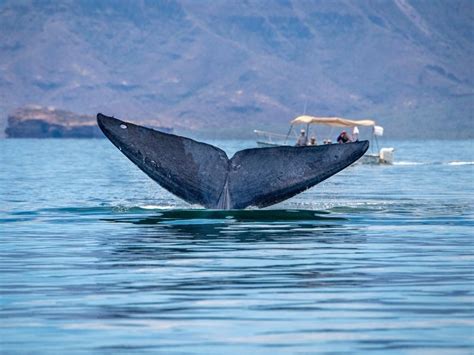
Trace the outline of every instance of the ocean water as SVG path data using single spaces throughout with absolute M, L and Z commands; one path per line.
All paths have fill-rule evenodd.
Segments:
M 474 291 L 473 198 L 474 158 L 473 141 L 448 141 L 390 142 L 396 149 L 395 166 L 352 166 L 313 188 L 285 202 L 263 210 L 209 211 L 181 202 L 149 179 L 106 140 L 0 140 L 0 353 L 197 353 L 208 354 L 237 353 L 259 354 L 288 353 L 428 353 L 465 354 L 474 353 Z M 244 141 L 215 142 L 231 154 L 255 143 Z

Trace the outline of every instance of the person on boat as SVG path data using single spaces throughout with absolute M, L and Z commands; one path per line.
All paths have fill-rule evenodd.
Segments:
M 316 146 L 317 144 L 315 136 L 313 136 L 310 138 L 310 142 L 307 144 L 310 146 Z
M 327 138 L 323 140 L 323 144 L 332 144 L 332 141 L 329 139 Z
M 297 146 L 305 146 L 306 144 L 306 136 L 304 128 L 303 130 L 302 128 L 301 133 L 297 140 L 296 145 Z
M 347 132 L 346 131 L 342 131 L 340 135 L 337 138 L 337 142 L 341 144 L 342 143 L 347 143 L 351 142 L 351 140 L 347 134 Z
M 354 126 L 352 133 L 352 141 L 354 142 L 358 142 L 359 140 L 359 130 L 357 126 Z

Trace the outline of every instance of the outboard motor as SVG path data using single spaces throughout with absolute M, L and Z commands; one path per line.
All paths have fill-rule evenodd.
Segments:
M 393 164 L 393 162 L 394 148 L 382 148 L 380 151 L 379 155 L 380 159 L 380 162 L 384 164 Z

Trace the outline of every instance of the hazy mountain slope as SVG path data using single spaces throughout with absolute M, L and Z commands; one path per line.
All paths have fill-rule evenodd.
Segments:
M 10 1 L 0 2 L 0 116 L 3 120 L 9 111 L 24 104 L 52 105 L 86 114 L 101 112 L 126 119 L 157 118 L 162 124 L 205 132 L 212 135 L 223 134 L 232 136 L 250 134 L 253 128 L 286 129 L 288 121 L 306 108 L 307 113 L 344 115 L 357 118 L 370 115 L 386 126 L 388 135 L 474 137 L 472 121 L 474 102 L 473 47 L 474 1 L 416 1 L 400 0 L 368 1 L 136 1 Z

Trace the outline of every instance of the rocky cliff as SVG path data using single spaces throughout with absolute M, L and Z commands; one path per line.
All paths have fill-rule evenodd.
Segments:
M 68 111 L 60 110 L 51 107 L 45 108 L 37 106 L 28 107 L 17 109 L 8 116 L 8 126 L 5 131 L 7 137 L 14 138 L 85 138 L 100 137 L 103 135 L 97 125 L 93 116 L 87 115 L 79 115 Z
M 52 107 L 29 106 L 17 109 L 8 116 L 8 125 L 5 131 L 6 136 L 10 138 L 103 138 L 104 136 L 97 125 L 95 116 L 89 115 L 80 115 L 69 111 L 57 109 Z M 169 128 L 159 127 L 154 127 L 167 132 L 171 131 Z M 143 122 L 149 126 L 155 126 L 149 122 Z
M 14 108 L 33 102 L 91 114 L 99 112 L 125 119 L 136 120 L 154 115 L 163 125 L 226 137 L 251 135 L 253 128 L 286 131 L 290 118 L 304 112 L 316 115 L 335 115 L 356 118 L 370 117 L 385 126 L 387 135 L 402 137 L 473 137 L 474 87 L 473 59 L 474 55 L 474 2 L 470 0 L 388 0 L 380 1 L 262 0 L 240 1 L 146 0 L 66 0 L 62 1 L 0 0 L 0 118 Z

